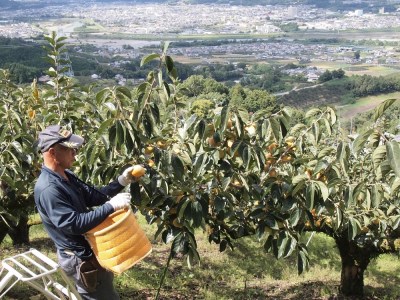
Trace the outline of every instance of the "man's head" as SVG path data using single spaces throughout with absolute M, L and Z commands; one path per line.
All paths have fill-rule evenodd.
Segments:
M 59 125 L 51 125 L 46 127 L 43 131 L 39 133 L 38 150 L 43 153 L 49 150 L 53 145 L 59 144 L 63 146 L 68 148 L 77 149 L 83 144 L 84 140 L 81 136 L 76 135 L 69 131 L 63 128 Z
M 84 140 L 81 136 L 75 135 L 58 125 L 50 125 L 41 132 L 39 134 L 38 147 L 39 151 L 43 153 L 44 163 L 47 167 L 63 175 L 64 170 L 71 168 L 75 160 L 77 149 L 83 144 Z

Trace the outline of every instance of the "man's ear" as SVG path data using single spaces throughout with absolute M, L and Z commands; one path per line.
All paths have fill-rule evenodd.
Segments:
M 50 147 L 47 152 L 48 152 L 49 155 L 53 157 L 54 157 L 55 153 L 55 148 L 54 147 Z

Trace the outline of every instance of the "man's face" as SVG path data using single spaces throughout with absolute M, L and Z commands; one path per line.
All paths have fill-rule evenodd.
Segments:
M 53 153 L 55 159 L 58 163 L 60 167 L 64 169 L 68 169 L 72 167 L 73 163 L 75 162 L 75 158 L 77 151 L 76 149 L 66 147 L 59 144 L 57 144 L 52 147 L 54 151 L 54 155 Z

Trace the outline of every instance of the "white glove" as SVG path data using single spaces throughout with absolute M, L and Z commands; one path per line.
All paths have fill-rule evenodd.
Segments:
M 118 178 L 118 182 L 123 186 L 126 186 L 131 183 L 137 181 L 140 177 L 144 175 L 145 171 L 145 169 L 140 165 L 136 165 L 129 167 L 123 171 L 125 172 L 123 172 Z
M 126 186 L 131 183 L 135 181 L 137 179 L 131 174 L 134 167 L 135 166 L 131 166 L 124 170 L 124 172 L 118 177 L 118 181 L 122 186 Z
M 131 201 L 131 197 L 130 193 L 119 193 L 108 201 L 106 202 L 109 203 L 113 206 L 114 210 L 114 211 L 125 208 L 130 206 Z

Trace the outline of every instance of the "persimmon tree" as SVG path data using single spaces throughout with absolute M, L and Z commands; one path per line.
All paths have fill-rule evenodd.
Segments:
M 284 108 L 273 113 L 263 109 L 250 116 L 245 110 L 226 107 L 215 107 L 206 118 L 200 119 L 181 110 L 180 86 L 172 61 L 165 50 L 160 54 L 152 54 L 143 59 L 142 64 L 159 58 L 161 68 L 165 67 L 168 78 L 164 79 L 162 70 L 155 70 L 138 89 L 138 99 L 132 103 L 128 94 L 121 98 L 125 107 L 120 113 L 130 113 L 128 118 L 117 120 L 125 124 L 113 124 L 109 131 L 101 131 L 107 136 L 116 136 L 115 132 L 120 128 L 119 139 L 120 147 L 115 149 L 120 158 L 129 153 L 136 155 L 136 161 L 150 165 L 149 176 L 142 181 L 144 189 L 135 204 L 151 223 L 156 223 L 158 227 L 156 236 L 160 235 L 165 243 L 172 242 L 171 255 L 186 254 L 190 265 L 199 256 L 196 249 L 195 228 L 202 228 L 209 232 L 209 240 L 218 244 L 221 251 L 233 246 L 232 240 L 253 234 L 263 241 L 265 250 L 273 252 L 277 258 L 297 255 L 299 274 L 308 268 L 309 261 L 306 246 L 303 242 L 305 232 L 315 231 L 327 234 L 335 240 L 342 259 L 341 291 L 347 295 L 359 295 L 363 293 L 363 274 L 371 259 L 380 254 L 398 251 L 398 228 L 400 219 L 397 198 L 399 146 L 385 134 L 385 122 L 380 122 L 383 111 L 395 101 L 389 99 L 376 110 L 374 126 L 353 140 L 343 134 L 336 122 L 336 114 L 332 108 L 310 110 L 305 116 L 306 122 L 290 126 L 290 109 Z M 110 89 L 97 94 L 111 96 Z M 119 143 L 111 143 L 112 150 Z M 128 154 L 126 162 L 133 156 Z
M 83 88 L 75 85 L 71 78 L 64 75 L 66 62 L 61 59 L 62 54 L 65 50 L 64 37 L 58 37 L 54 33 L 45 37 L 48 42 L 47 49 L 47 57 L 50 67 L 47 71 L 50 79 L 45 86 L 40 86 L 36 80 L 29 86 L 18 86 L 13 83 L 7 70 L 0 70 L 0 101 L 1 105 L 0 114 L 2 120 L 0 137 L 1 145 L 0 158 L 1 162 L 0 185 L 0 243 L 8 233 L 14 244 L 29 243 L 29 216 L 34 210 L 33 189 L 35 181 L 40 171 L 41 163 L 35 144 L 38 132 L 50 124 L 61 123 L 79 131 L 85 130 L 91 121 L 87 112 L 91 113 L 94 109 L 87 97 L 91 93 Z
M 308 268 L 309 261 L 306 246 L 303 242 L 305 232 L 314 231 L 322 232 L 332 237 L 336 243 L 342 258 L 342 270 L 341 291 L 347 295 L 359 295 L 363 293 L 363 274 L 371 259 L 382 253 L 397 252 L 399 216 L 397 195 L 399 150 L 398 144 L 389 138 L 380 119 L 384 111 L 395 100 L 388 100 L 377 109 L 375 126 L 351 141 L 337 126 L 335 111 L 331 108 L 310 110 L 306 115 L 306 123 L 290 126 L 290 111 L 287 107 L 273 113 L 259 111 L 251 116 L 244 110 L 226 107 L 217 107 L 204 119 L 199 119 L 194 116 L 178 117 L 179 87 L 171 58 L 164 53 L 144 57 L 143 63 L 155 59 L 160 59 L 160 67 L 165 66 L 169 80 L 154 75 L 141 87 L 143 91 L 137 103 L 142 114 L 136 114 L 149 122 L 139 122 L 140 154 L 138 161 L 153 165 L 148 178 L 142 182 L 144 190 L 136 204 L 149 221 L 158 224 L 158 233 L 166 243 L 172 242 L 171 255 L 179 253 L 187 254 L 189 263 L 198 258 L 194 229 L 200 227 L 208 231 L 210 241 L 217 243 L 221 250 L 232 245 L 232 239 L 255 234 L 263 242 L 266 251 L 272 251 L 277 258 L 297 254 L 299 273 Z
M 1 162 L 0 199 L 0 240 L 1 242 L 8 233 L 15 244 L 24 243 L 28 242 L 28 234 L 27 225 L 29 212 L 31 212 L 33 207 L 33 191 L 30 182 L 35 179 L 34 155 L 32 155 L 32 133 L 31 122 L 34 117 L 34 113 L 32 109 L 33 102 L 24 100 L 30 98 L 23 89 L 19 88 L 10 81 L 9 74 L 5 69 L 0 72 L 0 81 L 1 105 L 0 114 L 3 121 L 0 126 L 1 130 L 1 147 L 0 158 Z
M 148 222 L 157 226 L 156 236 L 171 244 L 170 259 L 184 254 L 190 266 L 200 260 L 196 242 L 196 229 L 201 228 L 208 232 L 210 242 L 217 244 L 221 251 L 234 246 L 234 240 L 246 236 L 253 236 L 259 239 L 265 250 L 280 258 L 297 255 L 299 274 L 308 268 L 309 258 L 304 240 L 306 232 L 323 232 L 334 239 L 341 255 L 342 263 L 341 292 L 346 295 L 359 295 L 363 293 L 363 274 L 371 259 L 382 253 L 399 252 L 399 215 L 400 151 L 399 146 L 386 131 L 383 113 L 396 100 L 388 100 L 376 109 L 373 126 L 353 140 L 345 135 L 337 123 L 335 111 L 330 107 L 312 109 L 306 113 L 304 122 L 291 125 L 291 110 L 286 107 L 272 111 L 268 108 L 249 114 L 246 110 L 232 106 L 214 107 L 203 119 L 190 113 L 187 107 L 184 84 L 180 81 L 172 59 L 167 53 L 168 43 L 164 44 L 162 51 L 143 57 L 141 65 L 158 60 L 158 66 L 149 73 L 144 83 L 133 89 L 119 86 L 97 90 L 93 87 L 81 87 L 64 75 L 60 55 L 65 50 L 64 39 L 53 34 L 46 37 L 49 43 L 49 58 L 52 66 L 48 72 L 52 79 L 47 86 L 16 87 L 4 79 L 1 88 L 3 107 L 12 106 L 13 112 L 21 121 L 2 125 L 2 144 L 16 151 L 2 152 L 3 169 L 0 179 L 7 184 L 11 191 L 32 205 L 32 190 L 38 158 L 34 153 L 32 144 L 40 129 L 52 123 L 59 123 L 71 127 L 75 132 L 84 136 L 87 142 L 79 153 L 75 171 L 84 179 L 98 185 L 113 179 L 125 165 L 140 163 L 146 166 L 147 174 L 141 178 L 141 194 L 133 194 L 134 205 L 146 218 Z M 11 211 L 2 207 L 1 216 Z M 12 148 L 17 140 L 22 147 Z M 3 191 L 1 203 L 7 199 Z M 12 128 L 13 134 L 5 135 Z

